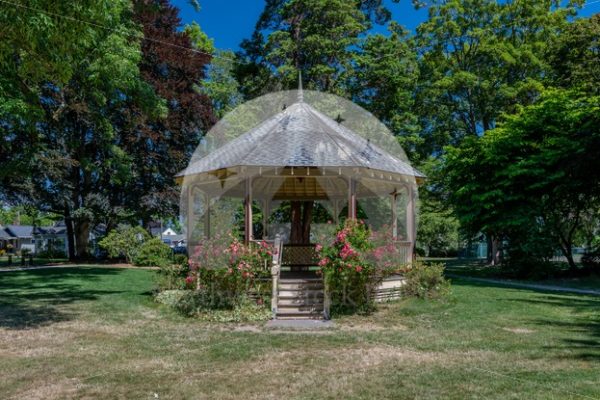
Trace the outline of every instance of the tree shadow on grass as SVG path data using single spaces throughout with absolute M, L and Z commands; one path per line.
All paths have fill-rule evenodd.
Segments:
M 91 290 L 89 283 L 100 280 L 103 276 L 119 274 L 124 270 L 104 268 L 62 268 L 58 269 L 46 269 L 12 272 L 5 272 L 0 274 L 0 328 L 15 329 L 24 329 L 35 328 L 69 320 L 75 316 L 73 311 L 68 311 L 60 306 L 80 301 L 97 300 L 100 296 L 123 292 L 108 288 L 103 290 L 100 285 Z
M 572 358 L 590 361 L 600 361 L 600 296 L 558 292 L 536 289 L 528 289 L 490 283 L 459 280 L 458 284 L 463 286 L 489 287 L 537 293 L 537 296 L 530 296 L 516 297 L 512 296 L 495 300 L 522 304 L 526 306 L 546 305 L 568 311 L 568 318 L 553 318 L 547 314 L 523 312 L 522 318 L 529 318 L 529 322 L 539 326 L 555 328 L 557 332 L 558 341 L 544 347 L 550 351 L 558 351 L 558 358 Z

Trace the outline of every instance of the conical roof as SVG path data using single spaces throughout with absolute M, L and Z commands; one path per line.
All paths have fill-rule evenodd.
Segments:
M 421 177 L 425 176 L 405 162 L 392 155 L 304 102 L 299 101 L 240 136 L 191 164 L 187 169 L 179 173 L 178 177 L 200 174 L 223 169 L 243 166 L 255 167 L 349 167 L 370 169 L 408 176 Z

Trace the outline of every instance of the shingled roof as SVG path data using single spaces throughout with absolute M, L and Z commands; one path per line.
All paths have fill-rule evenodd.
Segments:
M 353 167 L 370 169 L 420 178 L 425 176 L 405 162 L 390 154 L 341 124 L 322 113 L 303 101 L 300 101 L 268 119 L 249 131 L 193 163 L 176 177 L 181 177 L 241 166 L 256 167 Z

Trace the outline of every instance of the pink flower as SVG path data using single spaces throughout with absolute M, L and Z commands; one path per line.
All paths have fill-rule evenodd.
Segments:
M 347 232 L 344 228 L 343 230 L 339 231 L 336 236 L 336 242 L 341 243 L 341 242 L 345 242 L 347 236 Z
M 357 255 L 356 251 L 347 243 L 346 242 L 340 251 L 340 257 L 345 260 L 346 259 L 353 257 Z
M 326 256 L 325 258 L 323 258 L 318 262 L 318 266 L 322 267 L 326 266 L 329 262 L 329 260 Z
M 320 244 L 316 244 L 315 249 L 316 252 L 320 252 L 323 248 L 324 247 Z
M 195 281 L 195 277 L 190 275 L 185 278 L 186 285 L 187 283 L 188 285 L 194 282 Z
M 360 273 L 362 270 L 363 269 L 362 266 L 356 266 L 355 269 L 357 273 Z

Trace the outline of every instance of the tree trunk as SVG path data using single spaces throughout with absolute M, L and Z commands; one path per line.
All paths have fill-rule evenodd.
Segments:
M 291 205 L 291 221 L 290 244 L 300 244 L 302 241 L 302 203 L 298 201 L 292 201 L 290 205 Z
M 311 229 L 312 211 L 315 204 L 311 201 L 291 201 L 291 221 L 290 244 L 310 244 L 310 233 Z
M 74 228 L 75 236 L 76 254 L 78 259 L 86 258 L 89 256 L 88 249 L 89 239 L 90 225 L 89 221 L 83 220 L 75 221 Z
M 74 261 L 76 257 L 75 248 L 75 242 L 74 235 L 73 222 L 70 214 L 70 210 L 67 205 L 64 212 L 65 222 L 67 234 L 67 239 L 68 257 L 70 261 Z
M 569 267 L 570 271 L 574 272 L 579 270 L 574 260 L 572 252 L 572 244 L 570 240 L 568 240 L 561 236 L 560 241 L 559 247 L 561 251 L 567 260 Z
M 309 244 L 310 240 L 311 226 L 312 214 L 314 203 L 313 201 L 303 201 L 302 231 L 302 240 L 303 244 Z
M 491 265 L 496 266 L 500 264 L 500 242 L 499 240 L 496 236 L 492 236 L 491 241 L 492 245 L 492 249 L 491 253 L 492 253 L 491 261 Z

